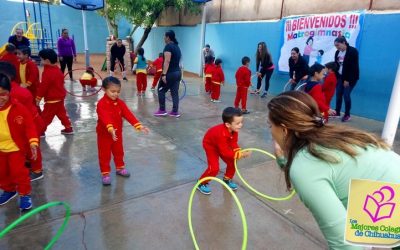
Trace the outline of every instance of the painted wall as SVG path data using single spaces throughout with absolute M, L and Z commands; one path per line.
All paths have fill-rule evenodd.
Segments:
M 75 43 L 79 52 L 84 52 L 82 20 L 81 11 L 62 5 L 63 6 L 50 6 L 50 11 L 53 33 L 53 38 L 57 41 L 57 30 L 65 27 L 69 29 L 70 35 L 74 35 Z M 8 38 L 13 27 L 16 23 L 25 21 L 22 1 L 12 1 L 0 0 L 0 7 L 1 12 L 0 17 L 0 46 L 7 42 Z M 95 12 L 87 12 L 87 20 L 88 42 L 90 53 L 105 53 L 105 40 L 108 34 L 105 20 Z M 33 6 L 31 2 L 26 1 L 26 5 L 31 15 L 31 21 L 34 22 L 34 17 Z
M 353 92 L 353 114 L 384 121 L 400 55 L 400 50 L 397 45 L 400 40 L 400 34 L 397 30 L 400 22 L 400 14 L 366 14 L 359 50 L 360 56 L 360 62 L 361 78 Z M 223 60 L 223 67 L 228 84 L 234 84 L 234 74 L 241 62 L 241 58 L 246 55 L 252 58 L 251 69 L 254 73 L 254 55 L 258 41 L 265 41 L 272 53 L 274 62 L 278 61 L 281 39 L 282 21 L 268 22 L 219 23 L 207 24 L 206 31 L 206 43 L 210 44 L 217 56 Z M 185 69 L 192 72 L 198 72 L 199 66 L 199 44 L 200 26 L 193 27 L 169 27 L 176 32 L 184 58 Z M 164 45 L 162 38 L 167 26 L 153 29 L 144 47 L 149 58 L 154 58 Z M 288 78 L 287 74 L 274 72 L 271 81 L 270 93 L 276 94 L 280 92 Z M 141 32 L 137 32 L 134 37 L 136 41 L 141 38 Z

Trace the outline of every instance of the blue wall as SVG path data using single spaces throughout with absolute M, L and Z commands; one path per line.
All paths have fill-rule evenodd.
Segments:
M 50 10 L 53 32 L 53 37 L 57 42 L 57 35 L 56 31 L 65 27 L 69 29 L 70 35 L 74 35 L 75 42 L 78 50 L 80 52 L 84 51 L 82 20 L 81 11 L 65 6 L 50 6 Z M 22 1 L 19 2 L 13 1 L 0 0 L 0 8 L 1 12 L 0 19 L 0 46 L 7 42 L 8 38 L 13 27 L 16 23 L 25 21 Z M 88 42 L 90 53 L 105 53 L 105 43 L 108 33 L 105 20 L 95 12 L 87 12 L 87 20 Z M 31 22 L 34 22 L 34 15 L 32 2 L 26 1 L 25 0 L 27 8 L 31 15 Z M 36 2 L 36 11 L 38 11 L 38 5 Z
M 400 21 L 400 14 L 366 14 L 364 21 L 359 50 L 360 56 L 360 80 L 352 93 L 353 101 L 352 114 L 384 121 L 400 55 L 400 50 L 398 46 L 400 39 L 399 25 Z M 217 56 L 223 60 L 223 67 L 228 83 L 234 84 L 234 74 L 241 62 L 241 58 L 246 55 L 253 59 L 250 69 L 254 72 L 254 56 L 257 43 L 261 41 L 266 42 L 273 56 L 273 60 L 277 64 L 281 43 L 282 21 L 268 22 L 222 23 L 206 24 L 206 43 L 210 44 Z M 199 40 L 200 26 L 194 27 L 171 27 L 176 33 L 184 58 L 185 69 L 192 72 L 198 72 L 199 64 Z M 149 38 L 144 47 L 149 58 L 154 58 L 163 46 L 162 37 L 167 27 L 153 29 Z M 287 74 L 274 72 L 271 81 L 270 93 L 276 94 L 282 91 L 282 87 L 286 83 L 288 78 Z M 136 42 L 140 39 L 142 30 L 133 36 Z M 331 106 L 335 106 L 334 99 Z

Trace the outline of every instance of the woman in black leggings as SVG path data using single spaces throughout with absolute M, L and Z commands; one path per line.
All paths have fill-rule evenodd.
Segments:
M 253 94 L 260 94 L 261 90 L 262 80 L 265 76 L 265 90 L 263 94 L 262 93 L 261 98 L 265 98 L 269 89 L 270 81 L 270 79 L 274 70 L 274 64 L 273 64 L 271 55 L 269 52 L 265 42 L 260 42 L 257 47 L 256 56 L 256 61 L 257 83 L 257 89 L 254 91 L 250 93 Z
M 76 62 L 76 48 L 74 42 L 74 40 L 70 39 L 69 36 L 68 29 L 64 28 L 63 27 L 61 36 L 58 40 L 57 45 L 58 54 L 61 70 L 64 73 L 66 67 L 68 68 L 68 72 L 70 77 L 70 80 L 73 80 L 72 67 L 74 59 Z

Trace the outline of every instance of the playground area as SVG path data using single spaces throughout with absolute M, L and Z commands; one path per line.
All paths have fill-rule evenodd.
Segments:
M 375 241 L 350 246 L 347 236 L 343 241 L 341 223 L 346 220 L 346 226 L 359 225 L 345 218 L 350 200 L 349 195 L 340 196 L 354 179 L 345 180 L 334 168 L 324 172 L 322 161 L 331 167 L 344 159 L 338 154 L 345 146 L 329 148 L 314 142 L 329 135 L 316 129 L 337 128 L 349 132 L 348 141 L 354 128 L 372 133 L 388 142 L 387 150 L 395 158 L 400 152 L 400 141 L 396 105 L 400 103 L 400 70 L 398 44 L 400 33 L 395 31 L 400 21 L 400 4 L 389 1 L 360 1 L 346 2 L 335 0 L 329 5 L 313 0 L 306 6 L 294 1 L 226 0 L 173 0 L 153 1 L 103 0 L 108 6 L 104 9 L 100 0 L 0 0 L 0 8 L 4 15 L 0 28 L 0 62 L 7 53 L 6 47 L 19 30 L 29 40 L 31 55 L 27 57 L 39 70 L 38 86 L 43 83 L 42 72 L 47 67 L 37 54 L 44 49 L 54 49 L 55 66 L 62 68 L 66 93 L 64 105 L 71 122 L 69 128 L 56 117 L 40 134 L 39 145 L 43 160 L 43 178 L 33 179 L 32 163 L 25 157 L 25 164 L 30 170 L 32 207 L 22 211 L 20 198 L 11 198 L 0 206 L 0 250 L 74 249 L 79 250 L 127 250 L 131 249 L 200 250 L 316 250 L 321 249 L 382 250 Z M 338 162 L 331 162 L 323 158 L 305 157 L 310 166 L 321 166 L 321 172 L 327 175 L 317 180 L 327 184 L 336 206 L 329 207 L 323 200 L 326 190 L 308 190 L 323 215 L 318 215 L 292 181 L 292 189 L 288 190 L 287 183 L 296 155 L 305 152 L 285 150 L 291 146 L 306 151 L 311 144 L 322 151 L 326 149 L 337 150 Z M 400 240 L 400 196 L 393 194 L 387 201 L 382 189 L 367 194 L 361 210 L 368 223 L 388 219 L 383 226 Z M 232 121 L 223 123 L 223 143 L 214 138 L 220 168 L 216 177 L 208 184 L 213 192 L 209 196 L 201 190 L 201 176 L 214 167 L 204 142 L 205 135 L 211 127 L 222 123 L 221 115 L 226 108 L 234 106 L 239 115 L 232 115 Z M 124 165 L 117 167 L 111 161 L 111 173 L 102 169 L 100 139 L 109 139 L 107 146 L 123 140 Z M 15 46 L 17 83 L 25 88 L 28 73 L 20 54 L 27 46 Z M 291 110 L 284 105 L 269 107 L 271 101 L 280 94 L 290 92 L 286 98 L 298 105 Z M 2 150 L 4 138 L 14 140 L 7 119 L 2 119 L 0 125 L 11 132 L 0 134 L 0 156 L 13 152 Z M 45 105 L 61 102 L 36 94 L 34 108 L 41 107 L 38 116 L 42 116 Z M 329 74 L 336 77 L 333 92 L 328 102 L 322 89 Z M 229 154 L 236 171 L 232 180 L 227 176 L 224 143 L 228 145 Z M 270 114 L 280 106 L 287 114 L 287 123 L 275 123 Z M 237 145 L 230 144 L 235 138 L 234 122 L 237 117 L 244 118 Z M 133 124 L 121 107 L 121 99 L 140 121 Z M 313 107 L 289 94 L 300 93 L 310 97 Z M 354 141 L 370 140 L 368 146 L 375 146 L 372 136 L 360 133 Z M 121 117 L 125 118 L 122 135 L 116 139 L 117 124 Z M 120 84 L 112 81 L 102 89 L 102 80 L 111 75 L 120 80 Z M 366 175 L 356 179 L 388 181 L 380 178 L 379 168 L 373 177 Z M 345 166 L 355 172 L 361 169 L 356 158 Z M 106 100 L 108 105 L 100 123 L 99 103 Z M 235 103 L 241 91 L 246 95 L 248 105 Z M 376 157 L 367 164 L 384 163 L 395 165 L 386 159 Z M 0 85 L 0 98 L 14 96 Z M 125 168 L 131 173 L 128 179 L 116 173 Z M 166 88 L 166 109 L 161 108 L 162 93 Z M 171 74 L 183 73 L 173 87 Z M 0 106 L 0 118 L 7 117 L 9 110 Z M 86 86 L 81 82 L 94 79 L 98 82 L 92 86 Z M 375 201 L 373 209 L 366 206 L 368 196 Z M 296 122 L 309 116 L 313 119 L 291 127 Z M 309 85 L 320 87 L 315 98 Z M 147 80 L 143 93 L 139 88 L 144 76 Z M 243 157 L 243 148 L 253 151 L 249 157 Z M 148 9 L 143 17 L 134 8 Z M 156 3 L 164 3 L 162 11 L 152 6 Z M 385 132 L 394 138 L 393 144 L 384 136 Z M 21 223 L 8 230 L 8 226 L 22 219 Z M 4 183 L 0 181 L 1 192 L 7 193 Z M 143 125 L 150 130 L 149 134 L 142 133 Z M 111 177 L 111 186 L 104 181 L 106 176 Z M 230 186 L 231 180 L 239 186 L 237 190 Z M 179 103 L 179 112 L 172 109 L 175 103 Z M 100 138 L 102 121 L 105 137 Z M 157 59 L 162 59 L 159 69 L 155 64 Z M 152 82 L 157 72 L 160 80 Z M 298 117 L 296 121 L 290 120 L 289 115 Z M 175 71 L 166 71 L 173 64 Z M 320 222 L 329 217 L 329 224 Z M 238 72 L 244 69 L 242 80 Z M 295 140 L 307 143 L 296 145 Z
M 33 200 L 36 207 L 51 201 L 64 201 L 71 205 L 72 215 L 64 233 L 52 249 L 111 249 L 193 249 L 193 244 L 189 233 L 187 214 L 189 195 L 199 176 L 206 166 L 205 154 L 202 149 L 201 138 L 210 125 L 219 123 L 222 109 L 230 105 L 236 90 L 231 86 L 224 87 L 223 103 L 215 104 L 210 102 L 202 87 L 202 79 L 191 75 L 185 75 L 187 86 L 187 95 L 181 102 L 182 118 L 156 118 L 152 114 L 158 105 L 152 92 L 147 91 L 145 97 L 134 96 L 135 84 L 132 76 L 128 75 L 129 82 L 123 82 L 122 97 L 139 118 L 152 131 L 148 136 L 137 133 L 129 126 L 124 127 L 126 164 L 132 175 L 128 180 L 112 175 L 113 183 L 110 187 L 103 187 L 100 182 L 98 170 L 95 127 L 96 121 L 95 109 L 97 101 L 104 93 L 89 98 L 67 97 L 66 106 L 76 132 L 72 137 L 60 135 L 61 124 L 57 121 L 51 125 L 42 141 L 45 175 L 44 179 L 33 183 Z M 248 249 L 327 249 L 324 239 L 311 215 L 296 196 L 288 201 L 269 201 L 259 197 L 249 190 L 238 180 L 239 188 L 236 193 L 241 201 L 248 223 Z M 195 195 L 193 206 L 193 224 L 200 249 L 238 249 L 242 242 L 242 223 L 235 202 L 227 190 L 214 181 L 212 196 Z M 64 220 L 64 209 L 55 207 L 42 212 L 26 221 L 0 241 L 0 249 L 41 249 L 49 242 Z M 252 158 L 239 162 L 239 168 L 244 178 L 256 188 L 274 196 L 286 196 L 283 174 L 273 160 L 255 152 Z M 271 99 L 249 98 L 252 113 L 245 118 L 239 142 L 243 148 L 254 147 L 272 151 L 272 140 L 266 122 L 265 104 Z M 383 123 L 355 116 L 351 125 L 380 135 Z M 15 209 L 16 201 L 3 206 L 0 215 L 0 229 L 21 216 Z M 101 67 L 102 59 L 101 55 L 90 57 L 95 68 Z M 400 152 L 400 141 L 397 137 L 394 146 L 395 151 Z M 84 56 L 80 54 L 77 65 L 82 64 Z

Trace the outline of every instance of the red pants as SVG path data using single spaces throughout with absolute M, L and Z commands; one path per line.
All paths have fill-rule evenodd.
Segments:
M 29 174 L 29 170 L 25 166 L 25 158 L 24 154 L 20 151 L 10 152 L 8 153 L 0 152 L 0 188 L 7 192 L 13 192 L 17 191 L 21 196 L 28 195 L 31 193 L 31 183 Z
M 124 157 L 123 142 L 121 130 L 116 130 L 121 132 L 117 133 L 118 140 L 114 142 L 110 133 L 104 132 L 97 132 L 98 153 L 99 163 L 102 176 L 103 175 L 108 175 L 111 171 L 110 163 L 111 159 L 111 153 L 113 156 L 115 165 L 117 170 L 125 168 L 125 165 L 123 159 Z
M 211 92 L 212 85 L 211 81 L 211 77 L 205 77 L 205 91 L 208 92 L 206 93 Z
M 208 167 L 205 172 L 204 172 L 200 178 L 201 179 L 205 177 L 216 177 L 219 171 L 219 158 L 221 157 L 222 160 L 227 164 L 226 171 L 224 177 L 224 178 L 228 179 L 232 179 L 235 173 L 234 160 L 233 158 L 226 158 L 219 154 L 219 152 L 215 150 L 215 149 L 205 145 L 203 145 L 203 147 L 206 153 L 207 159 Z M 202 184 L 208 183 L 208 181 L 207 181 Z
M 140 92 L 145 92 L 147 87 L 147 74 L 143 73 L 139 73 L 136 75 L 137 91 Z
M 26 157 L 26 161 L 30 163 L 32 173 L 33 172 L 38 173 L 43 171 L 42 161 L 42 157 L 40 148 L 40 144 L 37 148 L 37 156 L 36 160 L 34 160 L 32 159 L 32 155 L 31 150 L 29 144 L 26 149 L 27 151 Z
M 237 87 L 237 91 L 236 96 L 234 103 L 234 107 L 237 108 L 239 107 L 240 101 L 241 103 L 242 109 L 248 109 L 246 108 L 247 100 L 247 96 L 248 88 L 246 87 Z
M 83 80 L 81 79 L 79 80 L 83 88 L 85 86 L 96 87 L 97 85 L 97 80 L 95 77 L 90 80 Z
M 220 95 L 220 91 L 221 85 L 219 84 L 212 83 L 211 95 L 211 99 L 215 100 L 219 100 Z
M 157 71 L 154 76 L 153 82 L 152 84 L 152 88 L 155 88 L 157 85 L 162 74 L 162 71 Z
M 71 122 L 67 114 L 64 104 L 64 100 L 54 103 L 45 103 L 44 108 L 41 114 L 44 124 L 44 131 L 46 131 L 48 125 L 51 123 L 55 116 L 57 116 L 60 120 L 62 124 L 65 128 L 68 128 L 72 127 Z

